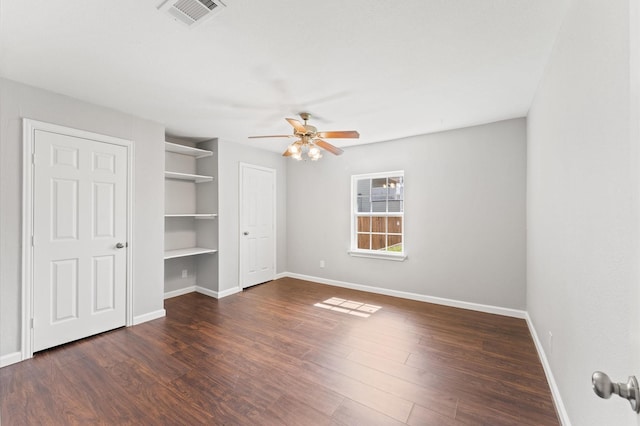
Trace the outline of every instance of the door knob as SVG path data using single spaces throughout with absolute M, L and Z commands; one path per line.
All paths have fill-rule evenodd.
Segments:
M 120 242 L 118 242 L 115 247 L 118 249 L 121 249 L 125 247 L 125 244 L 124 244 Z
M 630 401 L 631 407 L 636 413 L 640 412 L 640 388 L 637 380 L 635 376 L 629 376 L 627 383 L 613 383 L 607 374 L 597 371 L 592 374 L 592 383 L 594 392 L 600 397 L 604 399 L 610 398 L 612 394 L 616 394 Z
M 247 236 L 248 234 L 249 236 L 249 232 L 245 231 L 244 233 L 243 231 L 243 235 Z

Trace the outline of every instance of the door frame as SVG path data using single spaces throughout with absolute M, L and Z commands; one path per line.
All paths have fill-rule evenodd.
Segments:
M 63 126 L 31 119 L 23 118 L 22 128 L 23 134 L 23 182 L 22 215 L 22 302 L 21 329 L 21 359 L 25 360 L 33 357 L 33 269 L 34 265 L 33 252 L 33 228 L 35 213 L 33 208 L 35 188 L 34 176 L 35 170 L 33 160 L 35 149 L 35 131 L 38 130 L 102 142 L 125 147 L 127 151 L 127 206 L 126 210 L 127 220 L 126 236 L 129 247 L 136 247 L 133 243 L 133 217 L 134 143 L 128 140 Z M 126 317 L 126 326 L 133 325 L 133 289 L 134 285 L 132 269 L 133 249 L 128 249 L 126 255 L 126 305 L 125 309 Z
M 276 218 L 277 208 L 276 204 L 277 200 L 277 169 L 265 167 L 243 162 L 239 162 L 239 188 L 238 211 L 238 256 L 239 260 L 238 264 L 239 270 L 238 282 L 240 290 L 246 288 L 244 280 L 244 274 L 245 260 L 242 252 L 243 244 L 242 232 L 241 227 L 242 227 L 243 207 L 244 185 L 243 172 L 244 168 L 251 168 L 272 173 L 273 177 L 273 196 L 272 205 L 273 210 L 272 214 L 273 226 L 273 265 L 274 279 L 276 275 L 277 255 L 277 216 Z

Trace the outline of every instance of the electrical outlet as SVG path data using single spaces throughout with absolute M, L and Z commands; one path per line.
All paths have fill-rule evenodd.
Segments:
M 189 270 L 185 269 L 183 270 L 182 271 L 182 278 L 187 278 L 188 276 L 188 271 Z
M 549 331 L 548 334 L 548 345 L 550 355 L 552 353 L 553 345 L 553 335 L 551 331 Z
M 320 260 L 320 268 L 324 268 L 325 266 L 325 262 L 324 260 Z

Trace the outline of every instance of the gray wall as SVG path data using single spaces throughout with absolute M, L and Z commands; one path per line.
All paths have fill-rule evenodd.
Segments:
M 164 127 L 159 124 L 7 80 L 0 78 L 0 316 L 0 356 L 20 351 L 21 281 L 22 173 L 22 118 L 29 118 L 135 141 L 134 212 L 133 276 L 135 281 L 134 296 L 134 317 L 163 309 L 163 201 Z
M 332 280 L 508 308 L 525 309 L 525 166 L 526 162 L 525 119 L 515 119 L 486 125 L 345 149 L 343 156 L 335 157 L 328 153 L 318 162 L 288 162 L 287 194 L 288 236 L 288 271 Z M 405 242 L 408 259 L 403 262 L 352 257 L 347 254 L 350 244 L 350 175 L 389 171 L 405 169 Z M 325 260 L 326 268 L 319 268 L 319 260 Z
M 276 170 L 276 229 L 276 242 L 277 246 L 276 273 L 287 271 L 287 219 L 288 215 L 286 202 L 287 160 L 278 154 L 236 143 L 218 141 L 218 156 L 219 184 L 218 188 L 219 200 L 219 284 L 218 291 L 222 292 L 239 287 L 239 239 L 240 235 L 239 224 L 239 164 L 243 162 Z
M 571 4 L 528 118 L 528 218 L 527 309 L 543 345 L 571 422 L 575 425 L 639 425 L 639 419 L 626 402 L 617 400 L 606 401 L 598 399 L 591 390 L 590 377 L 595 370 L 606 371 L 615 381 L 626 381 L 628 376 L 640 374 L 639 316 L 639 232 L 640 210 L 638 206 L 639 183 L 638 152 L 639 137 L 638 92 L 638 6 L 628 1 L 582 0 Z M 553 336 L 551 345 L 548 338 L 549 331 Z

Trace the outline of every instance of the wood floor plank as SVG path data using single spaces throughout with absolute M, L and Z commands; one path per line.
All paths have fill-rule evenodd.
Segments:
M 331 417 L 322 413 L 311 406 L 301 402 L 296 399 L 282 396 L 266 410 L 266 415 L 263 419 L 267 425 L 276 423 L 268 420 L 271 419 L 276 419 L 284 425 L 293 426 L 306 426 L 310 425 L 319 426 L 330 426 L 336 422 Z
M 419 385 L 348 360 L 339 358 L 331 355 L 317 352 L 308 355 L 307 359 L 317 364 L 330 369 L 372 387 L 413 403 L 421 403 L 446 417 L 453 419 L 455 414 L 455 408 L 458 402 L 456 397 L 440 390 L 436 390 Z
M 285 277 L 219 300 L 193 293 L 165 300 L 166 317 L 129 328 L 123 328 L 38 353 L 33 359 L 0 369 L 0 415 L 4 425 L 104 424 L 349 425 L 559 425 L 552 398 L 527 325 L 523 320 L 345 289 Z M 333 297 L 380 306 L 368 319 L 313 306 Z
M 366 425 L 389 426 L 397 426 L 406 424 L 383 414 L 371 408 L 348 399 L 346 399 L 336 411 L 333 416 L 333 417 L 338 423 L 346 426 L 353 425 Z
M 440 414 L 422 406 L 415 404 L 407 422 L 408 425 L 413 426 L 435 425 L 442 426 L 452 426 L 461 424 L 454 419 Z

